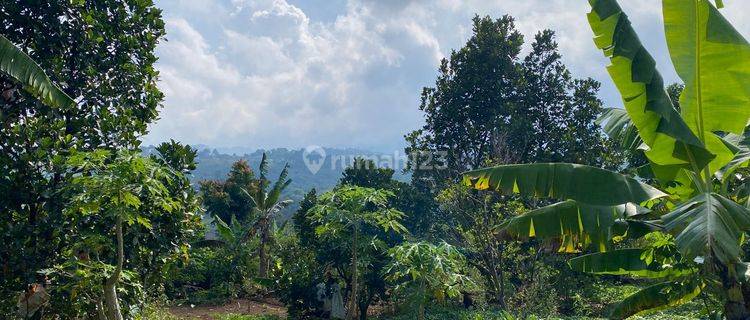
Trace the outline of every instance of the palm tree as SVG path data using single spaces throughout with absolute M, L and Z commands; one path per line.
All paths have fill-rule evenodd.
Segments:
M 250 198 L 254 206 L 253 211 L 256 219 L 253 228 L 258 234 L 260 241 L 258 249 L 259 264 L 258 277 L 263 278 L 267 277 L 269 266 L 269 254 L 267 246 L 273 241 L 272 229 L 275 216 L 283 209 L 293 202 L 290 199 L 281 200 L 281 194 L 286 187 L 293 181 L 287 178 L 289 164 L 285 165 L 277 180 L 269 191 L 270 182 L 267 178 L 268 172 L 268 163 L 266 154 L 264 152 L 260 165 L 260 174 L 257 187 L 252 191 L 243 190 Z
M 622 274 L 660 279 L 657 283 L 638 292 L 622 301 L 613 311 L 612 318 L 624 318 L 644 311 L 678 305 L 706 292 L 719 292 L 727 319 L 745 319 L 750 317 L 749 265 L 741 260 L 741 244 L 750 226 L 749 178 L 736 170 L 748 164 L 750 157 L 750 130 L 746 130 L 750 114 L 750 45 L 708 0 L 662 0 L 667 42 L 674 67 L 685 84 L 680 100 L 681 112 L 674 109 L 653 59 L 641 44 L 627 17 L 615 0 L 590 0 L 592 8 L 588 20 L 595 35 L 594 42 L 611 61 L 608 70 L 623 99 L 624 111 L 608 111 L 605 130 L 619 134 L 616 138 L 644 151 L 650 163 L 639 171 L 640 180 L 614 172 L 582 165 L 562 163 L 516 164 L 465 172 L 465 183 L 479 189 L 488 189 L 534 197 L 552 197 L 562 201 L 513 218 L 501 225 L 503 231 L 520 238 L 536 237 L 561 239 L 561 252 L 599 251 L 571 260 L 569 264 L 573 269 L 599 274 Z M 623 238 L 636 238 L 655 231 L 661 238 L 647 247 L 612 250 L 613 243 Z M 645 184 L 645 178 L 653 182 L 658 188 Z M 637 131 L 638 139 L 627 133 Z

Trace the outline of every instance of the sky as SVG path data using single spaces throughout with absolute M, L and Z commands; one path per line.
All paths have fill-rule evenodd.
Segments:
M 404 150 L 404 134 L 423 126 L 423 115 L 418 109 L 422 87 L 434 85 L 440 59 L 463 46 L 471 34 L 471 18 L 476 14 L 497 17 L 508 14 L 516 18 L 516 27 L 526 38 L 523 54 L 528 52 L 533 35 L 543 29 L 555 30 L 564 62 L 576 78 L 591 77 L 603 83 L 600 95 L 606 106 L 621 106 L 620 98 L 604 69 L 608 62 L 594 46 L 586 17 L 589 7 L 584 0 L 428 0 L 156 0 L 166 22 L 167 38 L 157 48 L 160 88 L 165 94 L 164 108 L 144 139 L 146 145 L 173 139 L 190 144 L 203 144 L 215 147 L 274 148 L 302 148 L 312 145 L 343 148 L 348 147 L 386 152 Z M 656 59 L 658 68 L 668 83 L 679 81 L 669 59 L 664 37 L 660 0 L 621 0 L 620 4 L 628 14 L 642 41 Z M 743 35 L 750 38 L 750 20 L 742 18 L 742 12 L 750 12 L 750 0 L 724 0 L 726 8 L 721 11 Z

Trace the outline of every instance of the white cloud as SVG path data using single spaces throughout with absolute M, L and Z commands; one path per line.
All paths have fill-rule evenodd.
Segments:
M 169 41 L 161 44 L 157 50 L 161 75 L 160 86 L 166 95 L 165 107 L 144 142 L 155 143 L 172 138 L 188 143 L 200 143 L 219 146 L 275 147 L 298 147 L 310 144 L 329 146 L 348 146 L 393 150 L 403 146 L 403 134 L 421 126 L 422 116 L 417 109 L 421 87 L 434 84 L 438 60 L 463 45 L 471 33 L 471 17 L 475 14 L 497 16 L 512 14 L 529 44 L 537 30 L 548 28 L 555 30 L 565 62 L 576 77 L 593 77 L 603 82 L 602 95 L 608 104 L 619 105 L 619 99 L 605 72 L 606 59 L 594 48 L 585 15 L 589 10 L 585 2 L 565 0 L 488 1 L 422 0 L 407 1 L 357 0 L 161 0 L 156 3 L 164 9 Z M 620 1 L 667 79 L 676 80 L 664 44 L 659 3 L 652 0 Z M 742 9 L 750 9 L 750 4 L 728 3 L 729 10 L 723 10 L 745 35 L 750 34 L 750 24 L 742 19 Z

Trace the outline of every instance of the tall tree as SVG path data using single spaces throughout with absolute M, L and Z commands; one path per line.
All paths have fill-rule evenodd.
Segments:
M 574 79 L 563 63 L 552 30 L 538 32 L 531 45 L 532 51 L 522 60 L 518 56 L 524 39 L 515 29 L 513 17 L 505 16 L 499 20 L 474 17 L 474 34 L 462 49 L 452 52 L 449 60 L 443 60 L 434 88 L 424 88 L 420 108 L 425 113 L 426 121 L 424 127 L 407 135 L 407 154 L 411 155 L 409 165 L 416 185 L 436 192 L 455 180 L 459 173 L 486 163 L 541 162 L 574 161 L 599 166 L 604 164 L 605 140 L 596 121 L 602 110 L 602 103 L 597 96 L 600 84 L 592 79 Z
M 257 188 L 257 180 L 253 171 L 245 160 L 240 160 L 233 163 L 225 181 L 214 180 L 200 181 L 200 188 L 204 205 L 208 213 L 218 217 L 225 222 L 231 221 L 233 216 L 244 223 L 246 220 L 251 219 L 252 211 L 254 207 L 251 197 L 248 193 Z
M 72 234 L 64 222 L 62 212 L 69 195 L 63 192 L 63 184 L 71 173 L 66 170 L 63 159 L 71 149 L 83 151 L 101 147 L 130 149 L 139 146 L 137 138 L 145 132 L 148 123 L 155 119 L 163 96 L 156 86 L 158 74 L 154 67 L 155 60 L 154 48 L 165 33 L 160 11 L 149 1 L 114 0 L 105 2 L 85 1 L 35 1 L 11 0 L 0 3 L 0 33 L 38 63 L 54 83 L 77 102 L 62 106 L 49 103 L 45 97 L 40 100 L 21 89 L 22 85 L 5 73 L 0 74 L 0 165 L 0 192 L 9 196 L 0 198 L 0 210 L 4 212 L 0 242 L 7 244 L 0 249 L 0 258 L 7 267 L 0 283 L 3 292 L 21 290 L 24 285 L 33 281 L 38 270 L 49 267 L 58 257 L 66 235 Z
M 142 157 L 136 152 L 123 151 L 113 154 L 104 150 L 89 153 L 73 154 L 67 161 L 73 170 L 85 172 L 72 178 L 71 187 L 75 195 L 65 215 L 75 225 L 84 230 L 96 225 L 95 229 L 104 230 L 99 232 L 93 231 L 84 232 L 77 240 L 81 243 L 78 250 L 85 250 L 85 259 L 80 255 L 70 262 L 76 275 L 89 274 L 93 277 L 103 277 L 100 284 L 85 277 L 78 282 L 79 289 L 73 289 L 73 297 L 77 290 L 87 291 L 93 288 L 102 288 L 96 303 L 99 313 L 109 320 L 122 320 L 123 316 L 118 290 L 119 284 L 127 272 L 126 256 L 134 257 L 144 247 L 125 242 L 126 236 L 142 227 L 148 230 L 153 228 L 152 219 L 159 219 L 163 215 L 177 215 L 176 220 L 181 221 L 192 215 L 195 208 L 181 198 L 184 192 L 171 193 L 169 183 L 181 177 L 177 172 L 159 164 L 155 159 Z M 135 243 L 142 243 L 149 237 L 140 231 L 133 239 Z M 100 241 L 107 251 L 89 245 Z M 114 240 L 109 243 L 106 241 L 112 229 Z M 86 270 L 101 267 L 109 272 Z
M 292 217 L 294 223 L 294 227 L 300 241 L 300 244 L 308 248 L 313 248 L 315 239 L 315 226 L 310 211 L 310 209 L 316 205 L 317 201 L 317 193 L 315 189 L 313 189 L 308 192 L 300 203 L 300 206 Z
M 374 233 L 364 231 L 372 226 L 385 232 L 406 233 L 406 229 L 400 222 L 405 214 L 388 206 L 388 198 L 394 196 L 391 192 L 378 189 L 343 185 L 322 195 L 319 202 L 311 211 L 317 224 L 316 233 L 321 237 L 330 241 L 343 244 L 344 250 L 350 258 L 349 277 L 349 295 L 347 303 L 347 314 L 346 318 L 350 320 L 366 318 L 366 311 L 369 301 L 363 308 L 360 304 L 360 289 L 362 269 L 367 269 L 373 252 L 383 247 L 383 240 Z
M 439 185 L 463 171 L 481 165 L 488 154 L 492 154 L 492 141 L 498 125 L 509 119 L 516 100 L 517 83 L 520 75 L 520 69 L 516 62 L 523 43 L 523 37 L 515 28 L 514 19 L 508 15 L 494 21 L 489 16 L 481 18 L 477 15 L 473 20 L 473 35 L 462 49 L 452 51 L 450 57 L 441 61 L 435 86 L 423 89 L 420 108 L 425 114 L 425 124 L 423 128 L 407 135 L 407 141 L 410 145 L 407 149 L 407 154 L 412 155 L 409 164 L 414 171 L 414 178 L 417 183 L 429 185 Z M 443 170 L 425 168 L 420 171 L 422 165 L 439 167 Z

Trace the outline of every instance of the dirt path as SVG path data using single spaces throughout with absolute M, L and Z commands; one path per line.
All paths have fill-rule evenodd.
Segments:
M 276 315 L 282 318 L 286 318 L 286 309 L 280 304 L 271 301 L 265 302 L 261 302 L 242 299 L 238 299 L 222 305 L 214 306 L 196 306 L 192 307 L 189 305 L 175 306 L 169 308 L 170 313 L 182 319 L 190 319 L 213 320 L 212 315 L 219 314 L 230 314 L 228 313 L 251 315 Z

